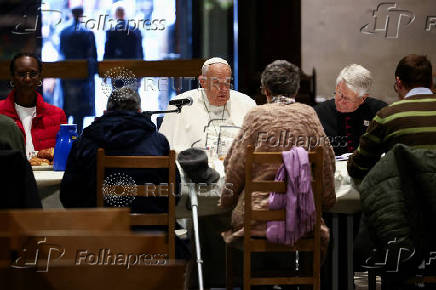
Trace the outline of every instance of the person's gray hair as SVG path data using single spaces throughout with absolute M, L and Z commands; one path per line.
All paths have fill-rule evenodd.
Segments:
M 270 92 L 272 96 L 277 96 L 281 95 L 287 97 L 292 97 L 297 94 L 300 86 L 300 69 L 295 65 L 285 60 L 276 60 L 266 66 L 264 70 L 261 75 L 261 85 L 265 88 Z
M 356 64 L 350 64 L 343 68 L 339 74 L 336 79 L 336 84 L 337 86 L 340 82 L 344 82 L 347 86 L 361 97 L 368 93 L 371 88 L 373 83 L 373 79 L 370 71 L 364 67 L 360 65 Z
M 111 94 L 108 99 L 106 111 L 121 111 L 123 110 L 128 111 L 137 111 L 141 110 L 141 100 L 139 94 L 134 90 L 128 87 L 122 87 L 122 88 L 114 90 Z
M 205 61 L 202 67 L 202 75 L 205 76 L 206 76 L 208 70 L 210 65 L 221 63 L 222 64 L 229 66 L 230 69 L 230 66 L 226 60 L 218 57 L 214 57 Z

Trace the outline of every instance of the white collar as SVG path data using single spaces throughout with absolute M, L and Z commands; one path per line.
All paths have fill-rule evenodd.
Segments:
M 404 98 L 407 98 L 414 95 L 422 95 L 433 94 L 433 93 L 429 88 L 421 87 L 417 87 L 412 89 L 406 94 Z

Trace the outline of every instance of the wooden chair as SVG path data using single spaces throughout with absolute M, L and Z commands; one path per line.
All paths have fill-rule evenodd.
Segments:
M 166 241 L 166 237 L 153 234 L 138 234 L 112 231 L 100 232 L 68 230 L 51 230 L 20 234 L 0 232 L 0 279 L 7 289 L 113 289 L 184 289 L 184 281 L 185 263 L 181 261 L 169 260 L 167 256 L 168 247 Z
M 130 224 L 133 226 L 139 225 L 156 226 L 168 226 L 168 232 L 167 236 L 168 240 L 169 259 L 175 259 L 175 169 L 175 153 L 172 149 L 168 156 L 107 156 L 102 148 L 99 148 L 97 155 L 97 207 L 103 207 L 103 183 L 106 168 L 138 168 L 143 169 L 150 168 L 154 169 L 163 168 L 167 168 L 169 173 L 169 178 L 168 185 L 154 186 L 151 191 L 148 185 L 136 185 L 136 196 L 142 196 L 146 197 L 153 196 L 164 196 L 160 193 L 165 190 L 168 194 L 168 213 L 159 213 L 155 214 L 145 213 L 134 213 L 130 214 Z M 123 192 L 123 187 L 114 185 L 114 190 L 118 193 Z
M 43 232 L 47 234 L 55 232 L 69 232 L 71 231 L 85 233 L 95 233 L 108 232 L 129 233 L 130 231 L 129 209 L 114 209 L 52 209 L 48 210 L 38 209 L 10 210 L 0 210 L 0 233 L 2 237 L 9 236 L 9 246 L 13 254 L 23 247 L 20 246 L 24 236 L 34 233 L 38 233 Z
M 185 281 L 185 264 L 181 262 L 173 262 L 171 261 L 163 265 L 145 265 L 135 266 L 128 269 L 122 265 L 105 266 L 93 265 L 83 265 L 79 266 L 69 263 L 66 265 L 51 265 L 48 272 L 36 272 L 33 268 L 25 269 L 15 269 L 8 267 L 0 267 L 0 279 L 2 282 L 2 289 L 27 290 L 27 289 L 38 290 L 97 290 L 116 289 L 131 290 L 154 289 L 162 289 L 183 290 Z
M 251 193 L 255 191 L 285 193 L 286 189 L 286 183 L 284 182 L 253 180 L 252 174 L 253 170 L 253 164 L 278 163 L 283 163 L 282 152 L 254 152 L 253 146 L 248 146 L 245 169 L 245 194 L 243 256 L 244 261 L 243 266 L 243 281 L 244 289 L 250 289 L 251 285 L 313 285 L 313 289 L 320 289 L 320 235 L 322 180 L 323 156 L 322 148 L 317 147 L 315 151 L 309 153 L 309 157 L 312 168 L 312 187 L 316 210 L 316 221 L 313 232 L 313 237 L 299 239 L 292 247 L 280 244 L 270 243 L 265 239 L 251 237 L 251 223 L 253 220 L 262 221 L 285 220 L 285 210 L 252 210 L 252 198 Z M 313 268 L 313 274 L 309 277 L 278 277 L 273 278 L 267 277 L 253 278 L 251 271 L 251 254 L 255 252 L 295 252 L 293 251 L 308 252 L 313 252 L 312 260 Z M 231 248 L 236 245 L 231 244 L 226 244 L 226 264 L 227 289 L 232 289 Z
M 77 230 L 100 231 L 130 231 L 130 227 L 129 210 L 125 208 L 113 208 L 97 209 L 43 209 L 5 210 L 0 210 L 0 232 L 12 231 L 19 232 L 58 230 Z

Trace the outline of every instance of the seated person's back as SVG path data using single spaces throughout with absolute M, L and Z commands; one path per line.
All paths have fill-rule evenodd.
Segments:
M 0 205 L 0 209 L 33 208 L 41 208 L 42 206 L 37 190 L 36 182 L 30 165 L 25 158 L 24 138 L 19 128 L 11 118 L 0 115 L 0 181 L 2 185 L 2 201 Z
M 61 191 L 60 195 L 61 201 L 65 207 L 96 207 L 96 161 L 98 148 L 103 148 L 106 155 L 133 156 L 163 156 L 169 154 L 169 144 L 165 137 L 157 132 L 155 126 L 148 117 L 140 113 L 140 98 L 136 92 L 128 88 L 123 88 L 111 94 L 109 98 L 106 111 L 102 117 L 98 118 L 88 127 L 84 130 L 82 136 L 75 142 L 69 155 L 65 174 L 61 184 Z M 105 172 L 105 183 L 109 185 L 125 185 L 126 195 L 120 196 L 106 195 L 105 205 L 114 207 L 121 206 L 131 207 L 132 212 L 167 212 L 168 202 L 167 198 L 157 197 L 131 197 L 128 193 L 130 186 L 135 184 L 142 185 L 149 183 L 157 184 L 168 183 L 168 169 L 112 169 Z M 180 180 L 180 175 L 176 171 L 176 192 L 178 192 Z

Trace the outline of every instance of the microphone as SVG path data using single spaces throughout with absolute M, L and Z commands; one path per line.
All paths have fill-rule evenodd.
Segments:
M 187 105 L 189 106 L 193 104 L 193 99 L 190 97 L 186 97 L 188 98 L 180 99 L 176 99 L 169 101 L 169 105 L 174 105 L 178 107 L 182 106 Z
M 146 111 L 142 112 L 145 116 L 150 117 L 154 114 L 173 113 L 180 113 L 182 108 L 182 106 L 188 105 L 189 106 L 193 104 L 193 99 L 190 97 L 188 97 L 183 99 L 179 99 L 171 100 L 169 103 L 169 105 L 173 105 L 177 107 L 178 108 L 173 110 L 157 111 Z

